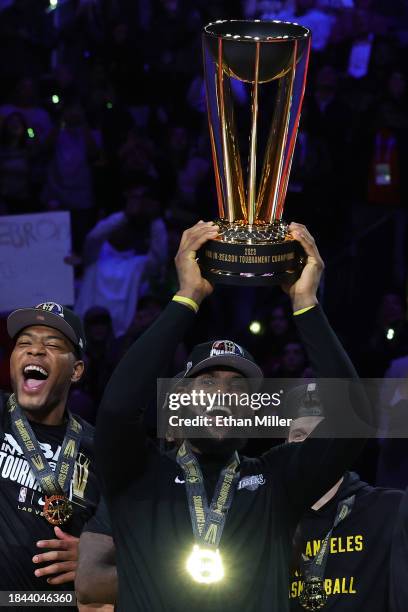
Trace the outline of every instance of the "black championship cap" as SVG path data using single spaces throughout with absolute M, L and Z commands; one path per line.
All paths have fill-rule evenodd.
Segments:
M 314 416 L 325 417 L 323 406 L 319 397 L 316 382 L 309 382 L 309 383 L 296 386 L 289 390 L 286 395 L 284 403 L 284 413 L 287 418 L 297 419 L 303 417 Z
M 30 326 L 39 325 L 47 326 L 58 330 L 62 333 L 72 342 L 80 354 L 85 350 L 85 336 L 81 320 L 73 311 L 61 305 L 54 302 L 44 302 L 32 308 L 24 308 L 13 311 L 9 316 L 7 320 L 7 329 L 10 337 L 14 338 L 24 329 Z
M 229 367 L 243 374 L 244 378 L 263 379 L 263 374 L 262 369 L 258 366 L 253 357 L 248 351 L 236 343 L 230 340 L 215 340 L 217 341 L 203 343 L 196 345 L 193 349 L 188 359 L 185 371 L 179 374 L 178 378 L 192 377 L 209 368 L 220 366 L 224 366 Z

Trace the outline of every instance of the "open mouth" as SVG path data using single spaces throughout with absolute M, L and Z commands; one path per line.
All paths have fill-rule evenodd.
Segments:
M 34 364 L 28 364 L 23 369 L 24 385 L 24 390 L 29 391 L 39 390 L 45 383 L 48 378 L 49 374 L 47 370 L 41 366 Z

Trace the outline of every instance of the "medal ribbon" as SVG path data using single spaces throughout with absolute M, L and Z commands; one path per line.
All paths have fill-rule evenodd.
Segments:
M 220 473 L 212 500 L 209 507 L 205 489 L 203 475 L 198 461 L 185 440 L 178 451 L 176 459 L 184 473 L 187 496 L 193 532 L 196 542 L 212 547 L 218 548 L 226 521 L 227 515 L 231 507 L 238 479 L 240 475 L 238 470 L 240 463 L 237 451 L 233 454 L 227 464 Z
M 13 432 L 19 444 L 22 448 L 24 456 L 30 465 L 32 471 L 43 492 L 48 496 L 59 495 L 67 496 L 74 469 L 75 463 L 79 448 L 83 426 L 69 412 L 69 417 L 66 434 L 63 441 L 55 472 L 51 468 L 43 453 L 26 416 L 17 402 L 14 393 L 9 398 L 7 404 Z
M 303 554 L 302 557 L 303 561 L 302 566 L 302 572 L 306 579 L 317 578 L 323 580 L 328 559 L 330 538 L 331 538 L 333 531 L 351 512 L 355 501 L 355 495 L 353 495 L 348 498 L 340 501 L 338 505 L 334 522 L 332 527 L 326 535 L 316 556 L 311 560 L 307 560 Z

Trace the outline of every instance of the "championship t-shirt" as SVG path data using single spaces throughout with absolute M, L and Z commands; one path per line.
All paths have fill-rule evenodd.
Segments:
M 0 395 L 0 590 L 41 591 L 75 590 L 73 583 L 67 583 L 59 586 L 47 584 L 46 577 L 37 578 L 34 574 L 35 569 L 44 565 L 35 565 L 32 560 L 33 555 L 47 551 L 36 546 L 38 540 L 55 539 L 54 527 L 46 521 L 42 513 L 44 506 L 44 495 L 35 479 L 21 448 L 14 435 L 6 406 Z M 86 521 L 93 515 L 99 499 L 99 489 L 97 484 L 93 451 L 93 428 L 81 420 L 83 427 L 81 442 L 68 494 L 74 509 L 74 515 L 66 524 L 61 526 L 62 530 L 78 538 Z M 31 426 L 46 459 L 54 471 L 66 431 L 66 424 L 58 426 L 42 425 L 30 422 Z

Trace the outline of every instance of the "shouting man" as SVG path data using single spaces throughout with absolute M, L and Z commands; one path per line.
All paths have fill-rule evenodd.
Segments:
M 67 411 L 66 406 L 70 385 L 79 381 L 84 371 L 83 352 L 85 340 L 80 319 L 71 311 L 52 301 L 30 308 L 18 309 L 10 314 L 7 321 L 8 331 L 15 343 L 10 362 L 10 370 L 13 394 L 7 399 L 3 394 L 0 407 L 0 589 L 11 591 L 73 591 L 77 560 L 78 538 L 84 524 L 94 512 L 99 499 L 99 492 L 94 469 L 92 427 Z
M 143 425 L 143 410 L 156 388 L 157 378 L 192 324 L 200 304 L 214 289 L 202 275 L 196 259 L 197 250 L 209 239 L 217 237 L 217 227 L 211 223 L 200 222 L 183 234 L 176 260 L 180 289 L 159 318 L 131 347 L 114 372 L 105 392 L 98 416 L 96 435 L 96 450 L 112 524 L 118 572 L 118 591 L 117 610 L 121 612 L 150 610 L 168 612 L 192 609 L 202 612 L 254 611 L 284 612 L 288 610 L 289 567 L 294 530 L 303 512 L 335 484 L 362 448 L 360 439 L 332 439 L 316 437 L 301 444 L 286 444 L 274 448 L 258 459 L 248 459 L 239 454 L 245 441 L 215 436 L 211 439 L 189 439 L 169 453 L 162 453 L 146 437 Z M 357 378 L 354 369 L 319 306 L 316 295 L 323 267 L 315 242 L 304 225 L 290 224 L 291 237 L 301 242 L 308 259 L 299 279 L 285 289 L 291 297 L 295 321 L 316 375 L 322 377 Z M 217 340 L 194 348 L 184 373 L 194 389 L 242 392 L 247 378 L 260 377 L 261 371 L 249 353 L 233 342 Z M 360 408 L 369 416 L 364 398 L 360 398 Z M 202 543 L 216 545 L 217 550 L 200 547 Z

